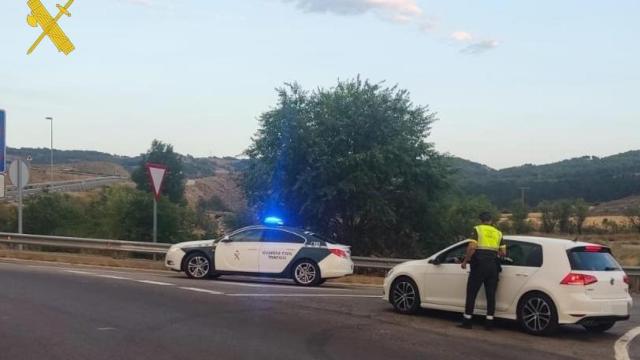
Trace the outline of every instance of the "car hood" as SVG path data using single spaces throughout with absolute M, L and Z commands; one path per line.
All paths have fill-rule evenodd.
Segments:
M 197 241 L 193 241 L 183 242 L 173 245 L 180 248 L 184 248 L 203 247 L 212 246 L 214 242 L 214 240 L 199 240 Z

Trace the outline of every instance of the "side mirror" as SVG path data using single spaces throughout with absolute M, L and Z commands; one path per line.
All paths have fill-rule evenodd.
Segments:
M 441 261 L 437 258 L 432 258 L 434 259 L 429 259 L 428 262 L 430 264 L 436 265 L 440 265 L 441 263 Z
M 224 237 L 219 241 L 223 243 L 227 243 L 231 242 L 230 238 L 227 236 Z

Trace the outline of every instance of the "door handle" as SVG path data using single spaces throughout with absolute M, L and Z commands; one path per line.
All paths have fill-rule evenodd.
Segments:
M 528 277 L 528 274 L 517 273 L 516 276 L 521 277 Z

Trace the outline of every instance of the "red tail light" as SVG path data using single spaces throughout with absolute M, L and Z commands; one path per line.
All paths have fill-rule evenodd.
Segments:
M 569 273 L 561 282 L 561 284 L 566 285 L 587 285 L 592 284 L 597 282 L 597 278 L 593 276 L 585 274 L 573 273 Z
M 339 257 L 345 258 L 349 257 L 348 256 L 347 252 L 341 249 L 337 249 L 333 248 L 335 249 L 329 249 L 331 253 Z
M 596 245 L 588 245 L 585 247 L 585 251 L 588 252 L 601 252 L 602 248 L 602 246 Z
M 625 284 L 630 285 L 630 280 L 628 276 L 628 275 L 625 274 L 623 278 L 624 283 L 627 283 Z

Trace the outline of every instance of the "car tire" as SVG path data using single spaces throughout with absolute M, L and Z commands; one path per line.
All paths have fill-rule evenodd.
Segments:
M 189 254 L 185 261 L 184 270 L 187 276 L 188 277 L 194 279 L 204 279 L 210 277 L 213 273 L 210 259 L 203 253 L 199 252 L 195 252 L 190 254 Z
M 583 326 L 588 332 L 595 333 L 601 333 L 606 331 L 612 328 L 615 324 L 615 322 L 605 322 L 601 323 L 592 325 L 583 325 Z
M 413 314 L 417 312 L 420 307 L 421 299 L 418 287 L 414 281 L 408 277 L 402 276 L 395 280 L 394 281 L 391 286 L 389 299 L 396 312 L 403 314 Z
M 550 297 L 543 293 L 539 292 L 533 292 L 525 295 L 519 302 L 517 313 L 519 322 L 524 331 L 533 335 L 546 336 L 554 333 L 559 328 L 557 311 L 555 305 Z
M 323 278 L 319 280 L 317 284 L 317 285 L 321 285 L 325 283 L 327 280 L 326 278 Z
M 322 280 L 319 267 L 314 261 L 308 259 L 304 259 L 295 263 L 292 268 L 292 272 L 291 276 L 295 283 L 302 286 L 317 286 Z

